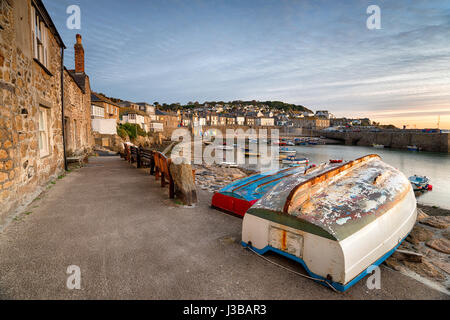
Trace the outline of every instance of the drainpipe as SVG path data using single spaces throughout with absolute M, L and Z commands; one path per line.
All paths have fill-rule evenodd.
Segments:
M 65 171 L 68 171 L 68 166 L 67 162 L 66 149 L 65 128 L 64 104 L 64 49 L 62 46 L 61 51 L 61 103 L 62 107 L 61 111 L 62 117 L 61 115 L 62 125 L 62 129 L 63 147 L 64 163 L 64 167 Z

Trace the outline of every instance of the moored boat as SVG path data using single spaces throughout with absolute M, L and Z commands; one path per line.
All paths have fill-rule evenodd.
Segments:
M 279 149 L 279 153 L 282 154 L 291 154 L 295 155 L 296 154 L 296 150 L 285 147 L 283 147 Z
M 344 161 L 341 159 L 330 159 L 329 162 L 332 163 L 341 163 Z
M 432 189 L 432 185 L 429 184 L 429 178 L 425 176 L 419 176 L 415 175 L 408 178 L 412 186 L 414 191 L 431 191 Z
M 285 158 L 287 159 L 283 159 L 282 162 L 284 164 L 308 164 L 309 161 L 308 158 L 296 158 L 296 157 L 292 155 L 287 157 Z
M 408 180 L 400 171 L 385 163 L 376 155 L 369 155 L 346 163 L 321 165 L 311 171 L 299 172 L 284 179 L 259 199 L 244 215 L 242 234 L 242 245 L 260 254 L 272 251 L 287 257 L 301 264 L 312 278 L 339 291 L 345 291 L 365 276 L 371 274 L 373 269 L 389 257 L 406 237 L 414 226 L 417 216 L 415 195 Z
M 420 151 L 421 149 L 421 148 L 415 145 L 409 145 L 408 147 L 407 145 L 407 150 L 410 151 Z

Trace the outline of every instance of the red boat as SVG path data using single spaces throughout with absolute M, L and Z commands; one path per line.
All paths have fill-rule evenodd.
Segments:
M 341 163 L 344 161 L 341 159 L 332 159 L 328 161 L 331 163 Z

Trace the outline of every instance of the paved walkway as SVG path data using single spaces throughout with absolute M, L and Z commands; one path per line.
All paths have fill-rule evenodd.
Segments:
M 409 298 L 447 299 L 447 296 L 395 271 L 382 266 L 381 290 L 368 290 L 363 280 L 345 293 L 336 293 L 321 285 L 288 272 L 268 263 L 240 246 L 241 219 L 217 211 L 209 207 L 210 194 L 203 192 L 199 194 L 200 204 L 195 208 L 186 208 L 178 206 L 167 198 L 167 190 L 162 190 L 145 169 L 136 169 L 117 157 L 91 158 L 89 166 L 70 173 L 54 185 L 39 199 L 32 203 L 18 221 L 12 222 L 0 236 L 0 298 L 15 299 L 95 299 L 99 298 L 126 299 L 399 299 Z M 81 290 L 69 290 L 66 286 L 67 275 L 66 270 L 69 265 L 78 265 L 81 270 Z M 267 255 L 272 259 L 297 270 L 302 269 L 291 261 L 275 255 Z

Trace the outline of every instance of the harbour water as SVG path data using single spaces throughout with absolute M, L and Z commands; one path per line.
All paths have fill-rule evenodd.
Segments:
M 309 159 L 309 164 L 318 164 L 329 161 L 331 159 L 342 159 L 345 161 L 353 160 L 368 154 L 378 154 L 387 163 L 400 170 L 408 177 L 415 174 L 420 175 L 424 175 L 430 178 L 430 183 L 433 187 L 433 191 L 424 192 L 417 196 L 417 201 L 422 204 L 441 207 L 441 208 L 450 209 L 450 154 L 445 153 L 423 152 L 414 152 L 402 150 L 388 149 L 381 149 L 370 147 L 349 146 L 341 145 L 308 145 L 304 146 L 290 146 L 289 148 L 295 149 L 297 153 L 296 157 L 305 157 Z M 248 169 L 257 169 L 257 166 L 252 165 L 248 165 Z

